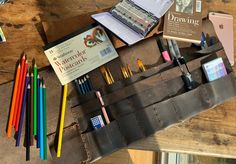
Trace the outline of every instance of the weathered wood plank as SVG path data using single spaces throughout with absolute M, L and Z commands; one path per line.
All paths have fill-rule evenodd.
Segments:
M 73 17 L 86 12 L 109 7 L 116 3 L 118 0 L 77 0 L 69 1 L 61 0 L 57 1 L 49 0 L 17 0 L 0 7 L 0 23 L 6 35 L 8 42 L 0 45 L 0 84 L 10 81 L 14 78 L 14 64 L 24 50 L 26 51 L 30 60 L 35 57 L 40 68 L 49 64 L 44 55 L 41 47 L 44 45 L 43 39 L 41 37 L 42 33 L 37 25 L 42 20 L 53 21 Z M 172 151 L 228 157 L 234 157 L 236 156 L 235 117 L 236 100 L 231 100 L 220 106 L 196 117 L 180 125 L 168 129 L 144 141 L 134 145 L 134 148 Z M 16 163 L 23 163 L 25 150 L 22 146 L 19 150 L 15 148 L 13 139 L 8 141 L 5 137 L 5 132 L 1 130 L 0 135 L 1 142 L 0 143 L 0 155 L 2 162 L 6 163 L 10 161 Z M 0 86 L 0 93 L 4 93 L 0 100 L 3 111 L 0 116 L 1 124 L 1 129 L 5 129 L 8 108 L 12 83 Z M 216 0 L 206 4 L 208 9 L 214 11 L 224 11 L 236 16 L 236 2 L 224 3 L 220 0 Z M 110 160 L 118 163 L 124 161 L 128 162 L 130 158 L 126 151 L 123 150 L 107 158 L 107 164 Z M 33 157 L 32 163 L 41 163 L 38 158 L 38 151 L 33 150 Z M 58 109 L 49 116 L 51 120 L 50 123 L 57 121 Z M 48 124 L 52 129 L 56 128 L 54 124 Z M 234 22 L 234 28 L 236 32 L 236 22 Z M 233 68 L 236 72 L 236 67 Z M 53 108 L 50 105 L 49 109 Z M 70 124 L 70 121 L 65 124 Z

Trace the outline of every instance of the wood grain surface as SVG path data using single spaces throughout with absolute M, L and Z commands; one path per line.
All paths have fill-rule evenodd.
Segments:
M 115 4 L 119 0 L 56 0 L 16 0 L 8 2 L 5 6 L 0 6 L 0 26 L 2 27 L 7 39 L 7 43 L 0 44 L 0 84 L 2 84 L 0 90 L 4 94 L 0 96 L 1 102 L 5 102 L 4 113 L 0 113 L 1 126 L 4 130 L 10 99 L 11 89 L 12 83 L 6 83 L 13 80 L 16 62 L 22 53 L 26 52 L 30 61 L 35 57 L 39 68 L 43 68 L 49 65 L 48 61 L 44 55 L 42 47 L 46 41 L 45 33 L 43 32 L 42 21 L 55 21 L 64 20 L 68 18 L 75 17 L 81 14 L 100 9 L 104 9 Z M 236 99 L 229 101 L 218 107 L 201 114 L 181 124 L 172 127 L 141 142 L 133 144 L 130 148 L 158 151 L 156 150 L 190 153 L 214 156 L 236 158 Z M 24 163 L 24 147 L 18 149 L 14 147 L 13 139 L 9 142 L 5 137 L 2 129 L 0 137 L 1 141 L 0 158 L 6 163 Z M 147 163 L 153 158 L 152 152 L 142 154 L 136 153 L 137 156 L 142 156 L 143 158 L 136 157 L 125 150 L 121 150 L 106 158 L 97 163 L 136 163 L 134 159 L 143 160 Z M 236 1 L 231 0 L 229 3 L 225 3 L 220 0 L 215 0 L 205 4 L 207 11 L 223 11 L 233 15 L 236 19 Z M 58 110 L 52 111 L 48 121 L 56 121 L 58 114 Z M 39 151 L 32 150 L 33 158 L 32 163 L 41 163 L 37 157 Z M 60 87 L 57 87 L 55 92 L 60 94 Z M 49 124 L 51 129 L 55 129 L 55 124 Z M 70 118 L 68 118 L 66 125 L 70 125 Z M 234 28 L 236 32 L 236 22 L 234 22 Z M 51 163 L 50 159 L 49 161 L 44 163 Z M 236 72 L 236 67 L 233 68 Z

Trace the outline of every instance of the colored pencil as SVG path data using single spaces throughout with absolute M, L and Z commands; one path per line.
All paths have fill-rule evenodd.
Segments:
M 43 117 L 44 123 L 43 121 L 43 126 L 44 132 L 43 130 L 44 134 L 44 160 L 47 160 L 47 116 L 46 101 L 46 87 L 44 83 L 43 85 Z
M 109 68 L 106 68 L 107 71 L 110 79 L 113 84 L 115 82 Z
M 85 79 L 81 79 L 82 86 L 84 90 L 84 94 L 86 94 L 88 92 L 88 88 L 86 86 L 86 81 L 83 80 Z
M 66 107 L 67 97 L 68 85 L 66 85 L 68 84 L 64 85 L 63 98 L 62 102 L 61 115 L 60 122 L 59 133 L 58 142 L 57 153 L 57 157 L 60 157 L 61 155 L 61 153 L 62 139 L 64 124 L 65 113 Z
M 22 109 L 23 95 L 24 89 L 26 78 L 25 78 L 27 73 L 28 65 L 28 60 L 25 60 L 25 64 L 22 78 L 23 78 L 22 80 L 20 93 L 19 102 L 17 115 L 16 122 L 16 131 L 18 131 L 20 119 L 21 109 Z
M 39 125 L 40 125 L 39 132 L 40 130 L 39 134 L 36 134 L 40 136 L 39 138 L 40 140 L 40 159 L 43 160 L 44 160 L 44 134 L 43 125 L 44 127 L 43 120 L 44 122 L 43 115 L 43 87 L 42 82 L 40 82 L 40 86 L 39 90 L 40 94 L 40 101 L 38 102 L 40 105 L 40 115 L 39 120 L 40 118 Z
M 16 142 L 16 146 L 19 146 L 20 144 L 20 142 L 22 130 L 23 123 L 25 111 L 27 98 L 27 92 L 29 80 L 29 71 L 26 76 L 25 84 L 24 88 L 23 101 L 21 109 L 20 117 L 19 126 L 17 137 Z
M 33 95 L 34 99 L 34 108 L 33 112 L 34 111 L 33 113 L 34 117 L 33 121 L 34 119 L 34 123 L 33 126 L 34 124 L 33 133 L 35 137 L 37 134 L 37 66 L 38 65 L 34 64 L 34 70 L 33 68 L 34 72 L 34 87 L 33 85 L 34 91 L 34 97 Z
M 26 117 L 26 125 L 25 123 L 26 127 L 25 130 L 26 136 L 25 134 L 26 138 L 26 161 L 29 161 L 30 159 L 30 113 L 31 103 L 30 105 L 31 100 L 30 91 L 31 93 L 30 88 L 30 83 L 28 84 L 27 93 L 27 102 Z
M 137 63 L 139 68 L 141 72 L 145 72 L 146 70 L 145 65 L 144 67 L 142 60 L 138 59 L 137 59 Z
M 33 99 L 34 91 L 32 86 L 31 89 L 31 95 L 30 93 L 31 100 L 30 105 L 31 103 L 30 114 L 30 145 L 32 146 L 34 145 L 34 141 L 33 128 L 33 113 L 34 103 L 33 105 L 34 97 Z M 31 79 L 30 83 L 31 81 L 31 86 L 35 85 L 34 84 L 34 80 L 33 69 L 31 66 Z
M 87 91 L 88 92 L 90 92 L 91 91 L 88 83 L 88 80 L 85 76 L 84 79 L 84 84 Z
M 127 63 L 127 70 L 130 77 L 134 76 L 133 75 L 132 71 L 131 70 L 129 65 Z
M 79 95 L 80 94 L 81 96 L 82 93 L 80 87 L 78 83 L 78 80 L 76 78 L 75 81 L 74 81 L 76 89 Z
M 90 78 L 89 75 L 86 75 L 86 77 L 88 80 L 89 87 L 91 91 L 93 90 L 93 86 Z
M 12 101 L 11 104 L 10 115 L 8 123 L 7 133 L 7 137 L 10 138 L 12 129 L 13 119 L 15 108 L 16 99 L 18 86 L 20 74 L 21 67 L 19 63 L 17 69 L 16 74 L 14 88 Z
M 21 91 L 20 91 L 22 83 L 22 80 L 25 63 L 25 55 L 24 55 L 21 60 L 21 67 L 19 80 L 17 92 L 15 107 L 13 120 L 13 124 L 12 124 L 15 128 L 16 124 L 17 116 L 18 108 L 19 104 L 20 94 Z
M 39 74 L 38 73 L 37 80 L 37 132 L 36 139 L 37 137 L 36 147 L 39 148 L 40 148 L 40 107 L 41 109 L 40 105 L 41 107 L 40 100 L 41 102 L 40 97 L 41 99 L 40 94 L 40 86 L 41 82 Z
M 79 78 L 79 83 L 80 89 L 82 94 L 85 94 L 85 90 L 84 89 L 83 84 Z

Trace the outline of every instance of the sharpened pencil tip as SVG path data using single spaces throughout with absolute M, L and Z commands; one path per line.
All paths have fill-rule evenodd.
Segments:
M 38 74 L 37 78 L 40 79 L 40 75 Z
M 34 67 L 37 68 L 36 62 L 35 64 L 34 62 Z
M 30 85 L 29 83 L 27 88 L 30 89 Z
M 43 84 L 43 88 L 46 88 L 46 86 L 47 85 Z

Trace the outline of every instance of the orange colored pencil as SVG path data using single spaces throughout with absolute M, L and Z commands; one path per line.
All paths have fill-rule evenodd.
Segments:
M 26 78 L 27 71 L 28 67 L 28 60 L 25 60 L 25 64 L 23 74 L 22 84 L 20 90 L 21 88 L 20 93 L 20 98 L 17 115 L 16 120 L 16 124 L 15 129 L 17 133 L 19 126 L 20 116 L 22 108 L 23 97 L 24 89 Z
M 18 87 L 17 92 L 15 107 L 13 108 L 15 108 L 14 112 L 13 123 L 14 128 L 16 125 L 17 116 L 19 103 L 21 87 L 23 79 L 23 75 L 25 64 L 25 54 L 22 58 L 21 63 L 21 69 L 20 74 Z
M 11 104 L 10 115 L 8 123 L 7 133 L 7 137 L 10 138 L 11 134 L 12 126 L 13 118 L 15 107 L 17 92 L 19 80 L 21 67 L 20 64 L 19 64 L 17 68 L 15 80 L 13 95 Z

